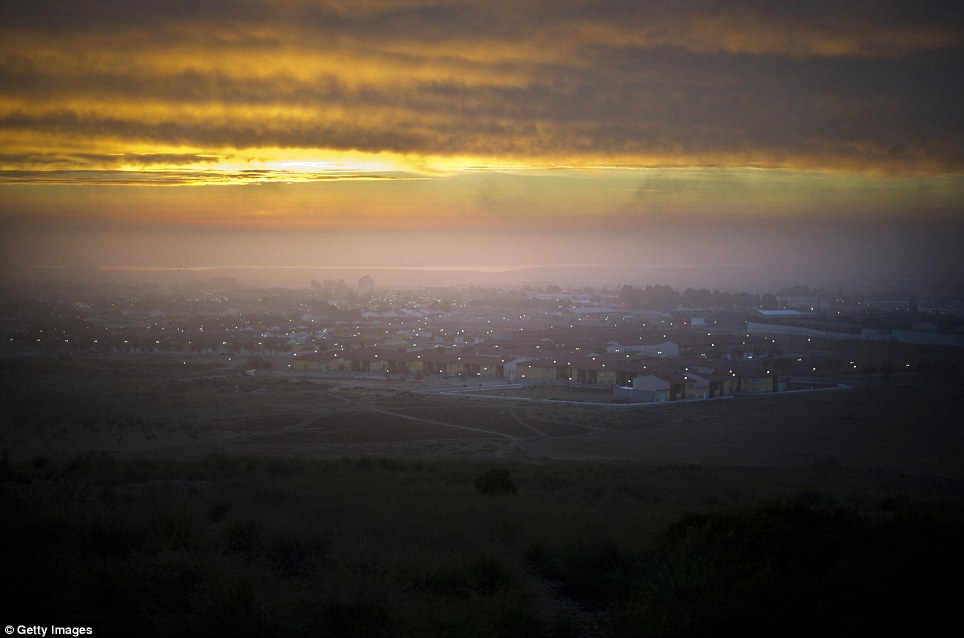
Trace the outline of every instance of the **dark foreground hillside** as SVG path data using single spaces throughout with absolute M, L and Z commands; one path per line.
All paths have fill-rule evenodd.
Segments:
M 964 568 L 964 505 L 959 495 L 911 493 L 901 485 L 826 465 L 793 471 L 716 470 L 684 465 L 655 469 L 636 464 L 543 464 L 354 458 L 341 460 L 260 459 L 213 455 L 202 461 L 119 460 L 102 453 L 87 453 L 62 463 L 41 459 L 3 467 L 0 564 L 5 578 L 5 624 L 91 627 L 95 636 L 562 636 L 863 635 L 909 631 L 920 635 L 956 619 L 957 579 Z
M 40 357 L 0 360 L 0 571 L 3 575 L 5 625 L 90 627 L 96 636 L 555 636 L 865 635 L 886 630 L 920 634 L 954 620 L 964 534 L 964 430 L 958 425 L 964 396 L 955 384 L 864 382 L 849 390 L 635 407 L 460 396 L 427 384 L 269 374 L 250 376 L 217 360 L 152 357 Z

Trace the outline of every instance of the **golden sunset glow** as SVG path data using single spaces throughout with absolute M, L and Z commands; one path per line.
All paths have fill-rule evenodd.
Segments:
M 5 225 L 4 244 L 13 251 L 17 228 L 82 223 L 160 229 L 378 231 L 551 229 L 578 232 L 644 228 L 658 218 L 679 228 L 705 220 L 870 219 L 938 219 L 958 224 L 964 210 L 964 138 L 960 121 L 964 33 L 960 13 L 939 4 L 821 3 L 787 9 L 760 2 L 719 3 L 471 2 L 436 0 L 341 2 L 258 0 L 181 5 L 153 2 L 49 2 L 5 2 L 0 10 L 0 219 Z

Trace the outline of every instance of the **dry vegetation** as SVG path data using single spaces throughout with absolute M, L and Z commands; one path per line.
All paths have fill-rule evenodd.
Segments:
M 928 633 L 951 619 L 954 591 L 941 585 L 964 567 L 959 540 L 964 531 L 964 435 L 958 421 L 963 399 L 958 389 L 874 384 L 850 390 L 645 407 L 600 407 L 545 401 L 431 394 L 379 384 L 274 375 L 247 376 L 218 362 L 151 359 L 27 359 L 2 361 L 0 500 L 5 580 L 16 583 L 7 603 L 25 609 L 38 599 L 61 621 L 92 626 L 100 636 L 288 636 L 315 635 L 416 636 L 664 636 L 738 634 L 864 635 L 888 631 Z

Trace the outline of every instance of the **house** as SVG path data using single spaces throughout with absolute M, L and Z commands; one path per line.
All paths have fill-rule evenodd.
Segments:
M 709 398 L 710 383 L 707 379 L 691 374 L 683 374 L 661 372 L 652 374 L 643 375 L 633 378 L 631 387 L 619 386 L 619 391 L 614 390 L 614 397 L 635 399 L 639 401 L 656 402 L 704 399 Z
M 516 363 L 516 371 L 517 379 L 528 381 L 572 381 L 571 363 L 566 359 L 554 358 L 542 358 Z
M 320 371 L 328 369 L 328 365 L 331 358 L 330 354 L 324 353 L 306 352 L 304 353 L 293 353 L 289 366 L 291 370 L 314 371 Z
M 684 375 L 684 381 L 686 384 L 684 398 L 689 399 L 708 399 L 710 396 L 710 382 L 707 378 L 689 373 Z
M 427 376 L 431 376 L 436 375 L 444 377 L 453 376 L 462 372 L 462 365 L 458 355 L 441 349 L 437 349 L 416 355 L 422 363 L 422 373 Z
M 386 368 L 386 372 L 390 374 L 406 375 L 417 375 L 423 373 L 424 366 L 418 353 L 404 350 L 386 350 L 379 353 L 379 358 L 384 360 Z
M 614 389 L 614 395 L 619 398 L 625 398 L 639 401 L 652 402 L 664 402 L 669 400 L 670 389 L 671 385 L 670 382 L 656 375 L 639 376 L 633 379 L 631 387 L 619 386 Z
M 619 372 L 616 367 L 616 362 L 623 363 L 623 357 L 608 355 L 589 355 L 578 360 L 574 363 L 571 376 L 577 383 L 592 384 L 624 385 L 629 381 L 624 378 L 619 378 Z
M 735 392 L 746 393 L 760 393 L 780 391 L 784 386 L 778 382 L 778 377 L 771 371 L 756 363 L 748 363 L 736 364 L 729 368 L 729 372 L 736 380 Z
M 694 375 L 690 373 L 659 373 L 657 376 L 669 383 L 669 401 L 683 400 L 706 399 L 709 395 L 709 382 L 705 378 Z
M 361 349 L 351 352 L 351 369 L 353 372 L 372 373 L 382 373 L 388 371 L 388 358 L 382 357 L 379 351 L 368 349 Z
M 738 380 L 734 373 L 714 372 L 705 377 L 709 380 L 709 398 L 716 398 L 733 394 L 737 391 L 738 385 Z
M 738 378 L 737 392 L 752 393 L 771 392 L 775 391 L 774 380 L 772 376 L 763 374 L 750 374 L 746 375 L 740 375 Z
M 497 355 L 484 354 L 478 353 L 461 354 L 462 374 L 467 377 L 484 378 L 506 378 L 505 358 Z
M 715 398 L 732 394 L 737 391 L 738 383 L 737 376 L 727 362 L 709 360 L 698 357 L 683 359 L 674 370 L 701 380 L 694 387 L 694 392 L 698 395 L 705 393 L 707 398 Z M 705 387 L 702 381 L 706 381 Z
M 634 357 L 629 353 L 609 353 L 601 355 L 595 354 L 574 360 L 572 374 L 574 382 L 588 384 L 605 384 L 619 386 L 625 386 L 630 384 L 632 379 L 652 372 L 654 368 L 651 362 Z
M 382 351 L 365 348 L 361 348 L 352 350 L 332 353 L 331 357 L 326 368 L 330 371 L 348 371 L 358 373 L 383 373 L 388 371 L 388 359 L 382 355 Z

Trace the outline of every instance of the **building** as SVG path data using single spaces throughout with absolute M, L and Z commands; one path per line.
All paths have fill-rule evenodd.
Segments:
M 617 386 L 614 390 L 614 396 L 617 398 L 643 402 L 664 402 L 669 400 L 671 383 L 667 380 L 655 375 L 647 375 L 633 378 L 631 387 L 623 386 Z
M 360 296 L 365 297 L 372 295 L 374 290 L 374 281 L 370 276 L 366 275 L 358 279 L 358 292 Z
M 631 386 L 617 386 L 614 390 L 614 397 L 619 398 L 647 402 L 658 402 L 703 399 L 709 398 L 710 392 L 710 382 L 705 378 L 690 374 L 666 373 L 660 373 L 637 376 L 631 380 Z

